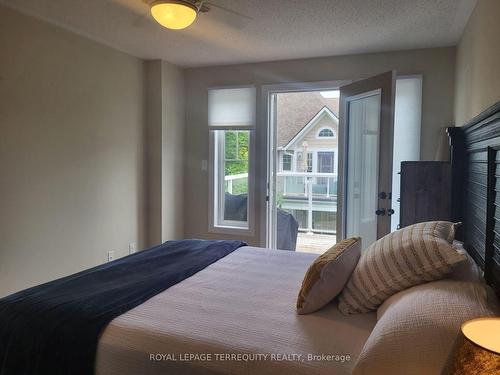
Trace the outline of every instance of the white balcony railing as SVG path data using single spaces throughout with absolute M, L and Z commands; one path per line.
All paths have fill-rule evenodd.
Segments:
M 225 180 L 227 185 L 226 187 L 226 191 L 231 194 L 233 194 L 233 190 L 234 182 L 235 181 L 243 179 L 248 179 L 248 173 L 241 173 L 243 174 L 238 174 L 225 176 Z
M 337 173 L 320 173 L 298 172 L 277 172 L 277 191 L 282 193 L 284 197 L 304 197 L 313 196 L 319 198 L 336 198 L 337 192 Z
M 319 173 L 297 172 L 278 172 L 277 190 L 285 196 L 297 197 L 298 196 L 306 197 L 310 195 L 317 197 L 333 198 L 336 197 L 337 177 L 337 173 Z M 235 181 L 248 178 L 248 173 L 240 173 L 242 174 L 229 175 L 224 178 L 227 184 L 226 189 L 229 193 L 233 194 L 233 186 Z
M 297 172 L 277 172 L 276 190 L 277 198 L 290 201 L 295 200 L 307 203 L 307 225 L 300 228 L 314 233 L 313 222 L 314 203 L 323 202 L 322 211 L 336 212 L 337 184 L 337 173 L 319 173 Z M 226 191 L 232 194 L 234 189 L 235 182 L 239 180 L 249 178 L 247 173 L 225 176 L 226 186 Z M 327 230 L 320 230 L 323 232 L 335 232 L 334 228 Z

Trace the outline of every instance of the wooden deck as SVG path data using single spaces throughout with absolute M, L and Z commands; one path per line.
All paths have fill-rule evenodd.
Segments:
M 299 232 L 298 236 L 297 241 L 296 251 L 309 253 L 322 254 L 336 243 L 336 235 L 318 234 L 311 234 Z

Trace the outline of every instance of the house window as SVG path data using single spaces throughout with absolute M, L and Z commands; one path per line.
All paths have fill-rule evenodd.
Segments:
M 310 152 L 308 152 L 307 155 L 307 172 L 309 173 L 313 172 L 313 154 Z
M 291 171 L 292 169 L 292 155 L 290 154 L 283 154 L 282 165 L 282 170 L 285 171 Z
M 333 130 L 329 128 L 322 128 L 318 134 L 318 137 L 321 138 L 334 138 L 335 136 Z
M 252 198 L 250 184 L 252 179 L 250 167 L 251 138 L 255 123 L 255 96 L 256 92 L 254 87 L 245 87 L 243 88 L 224 88 L 210 89 L 208 95 L 208 123 L 211 135 L 211 163 L 210 175 L 211 181 L 210 204 L 211 216 L 209 229 L 214 232 L 224 233 L 228 232 L 241 231 L 249 232 L 251 230 L 252 214 L 250 210 Z

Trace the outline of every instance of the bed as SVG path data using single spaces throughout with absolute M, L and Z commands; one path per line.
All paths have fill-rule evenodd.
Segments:
M 450 137 L 452 168 L 452 220 L 464 222 L 460 235 L 467 245 L 467 250 L 484 272 L 486 281 L 500 294 L 500 213 L 498 209 L 500 203 L 500 175 L 500 101 L 492 106 L 463 126 L 448 128 L 448 133 Z
M 99 343 L 96 368 L 97 375 L 132 374 L 154 374 L 175 373 L 174 369 L 183 374 L 332 374 L 348 374 L 376 322 L 376 313 L 347 316 L 341 315 L 334 303 L 317 313 L 304 316 L 297 315 L 294 303 L 305 272 L 316 256 L 312 254 L 289 252 L 250 247 L 242 247 L 191 277 L 181 282 L 112 321 L 103 333 Z M 175 354 L 175 360 L 183 353 L 213 354 L 211 360 L 174 361 L 171 356 L 162 360 L 150 360 L 150 354 Z M 267 359 L 225 361 L 216 359 L 215 354 L 239 354 L 268 354 Z M 271 355 L 290 355 L 287 360 L 271 359 Z M 308 354 L 320 355 L 316 360 L 308 360 Z M 321 358 L 321 354 L 333 355 L 330 361 Z M 302 356 L 294 359 L 293 355 Z

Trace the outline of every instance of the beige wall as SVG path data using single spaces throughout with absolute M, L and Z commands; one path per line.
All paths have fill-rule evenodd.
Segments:
M 183 175 L 184 171 L 183 160 L 185 120 L 184 91 L 184 74 L 182 69 L 165 61 L 157 60 L 151 60 L 144 63 L 144 68 L 146 84 L 145 106 L 146 130 L 146 166 L 147 196 L 146 200 L 147 240 L 147 246 L 153 246 L 170 239 L 179 239 L 183 237 Z
M 136 242 L 139 249 L 148 245 L 151 234 L 147 227 L 158 228 L 159 237 L 152 242 L 182 237 L 182 155 L 184 120 L 183 92 L 184 86 L 183 70 L 165 62 L 157 64 L 161 80 L 148 70 L 148 63 L 35 19 L 0 6 L 0 296 L 105 262 L 108 250 L 114 250 L 117 257 L 127 255 L 129 243 Z M 147 208 L 152 194 L 159 205 Z M 157 119 L 158 130 L 144 125 Z M 160 160 L 156 165 L 148 162 L 155 154 Z M 162 146 L 170 147 L 172 151 L 162 152 Z
M 208 172 L 202 169 L 202 160 L 208 160 L 209 150 L 207 122 L 207 89 L 212 86 L 255 84 L 260 94 L 261 85 L 281 83 L 361 79 L 395 68 L 401 74 L 423 74 L 423 101 L 421 154 L 422 159 L 433 159 L 437 148 L 441 127 L 452 125 L 453 117 L 455 47 L 383 53 L 320 58 L 262 63 L 188 69 L 186 73 L 186 98 L 187 98 L 185 155 L 186 163 L 184 186 L 185 186 L 185 237 L 225 238 L 229 236 L 208 233 Z M 265 178 L 265 146 L 258 144 L 257 175 L 257 186 L 261 186 Z M 256 188 L 257 216 L 264 210 L 265 191 L 261 188 Z M 262 243 L 263 233 L 262 228 L 256 228 L 256 234 L 245 239 L 255 245 Z M 260 135 L 264 129 L 262 124 L 257 124 Z
M 184 235 L 184 187 L 183 183 L 184 169 L 184 143 L 185 121 L 185 82 L 184 71 L 173 65 L 162 61 L 162 81 L 163 85 L 162 92 L 163 113 L 162 132 L 162 241 L 173 239 L 182 239 Z
M 184 233 L 183 200 L 184 195 L 183 186 L 184 166 L 183 162 L 185 118 L 184 95 L 184 71 L 178 67 L 167 62 L 159 60 L 144 61 L 144 68 L 146 83 L 146 155 L 147 193 L 146 203 L 147 237 L 147 245 L 152 246 L 168 240 L 182 238 Z
M 467 25 L 457 49 L 455 108 L 455 120 L 457 125 L 462 125 L 473 117 L 500 100 L 500 0 L 479 0 Z
M 146 145 L 145 150 L 146 192 L 146 232 L 147 236 L 146 245 L 151 246 L 160 243 L 162 238 L 162 149 L 162 126 L 163 122 L 162 77 L 162 64 L 160 60 L 154 60 L 144 62 L 145 84 L 145 133 Z
M 117 256 L 128 254 L 128 243 L 135 242 L 141 246 L 144 242 L 143 197 L 143 69 L 141 60 L 116 51 L 34 19 L 0 7 L 0 182 L 0 295 L 71 273 L 106 261 L 108 250 L 114 250 Z

